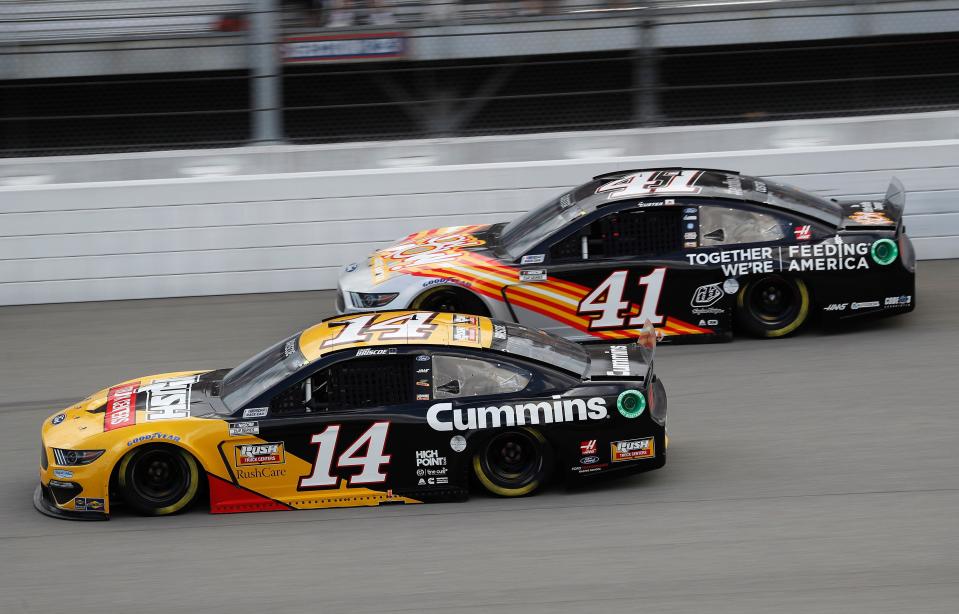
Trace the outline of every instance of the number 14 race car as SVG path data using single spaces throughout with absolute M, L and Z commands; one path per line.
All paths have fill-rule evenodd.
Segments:
M 33 499 L 38 510 L 54 517 L 105 520 L 118 502 L 146 516 L 180 512 L 206 492 L 213 513 L 377 505 L 465 499 L 473 476 L 487 491 L 504 497 L 534 493 L 557 469 L 570 483 L 602 475 L 620 475 L 662 468 L 666 451 L 666 394 L 652 367 L 656 333 L 648 324 L 634 343 L 581 346 L 543 332 L 474 315 L 428 312 L 387 312 L 334 317 L 267 348 L 232 370 L 175 372 L 131 380 L 100 391 L 43 421 L 39 484 Z
M 623 171 L 603 175 L 508 223 L 443 228 L 415 233 L 389 247 L 374 252 L 367 261 L 345 266 L 338 283 L 337 312 L 406 308 L 473 313 L 532 326 L 577 341 L 630 339 L 644 322 L 650 321 L 664 340 L 730 339 L 733 327 L 760 337 L 781 337 L 798 330 L 814 312 L 829 324 L 862 316 L 894 315 L 911 311 L 915 305 L 915 259 L 912 244 L 903 227 L 904 189 L 894 178 L 883 201 L 840 202 L 732 171 L 672 168 Z

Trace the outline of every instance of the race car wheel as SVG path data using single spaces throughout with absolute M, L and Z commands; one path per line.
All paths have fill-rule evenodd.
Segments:
M 118 471 L 118 482 L 120 494 L 127 505 L 140 514 L 155 516 L 172 514 L 186 509 L 196 497 L 200 482 L 200 471 L 197 461 L 187 451 L 171 446 L 143 446 L 126 455 L 121 461 Z
M 490 316 L 489 311 L 480 299 L 470 292 L 458 288 L 442 287 L 423 294 L 414 301 L 412 308 L 430 311 L 469 314 L 484 316 Z
M 751 334 L 761 337 L 772 338 L 785 336 L 798 330 L 808 317 L 810 309 L 810 297 L 808 289 L 802 280 L 779 275 L 771 275 L 749 281 L 740 290 L 737 299 L 736 319 L 741 328 Z
M 540 433 L 532 429 L 518 429 L 499 433 L 490 438 L 476 453 L 473 458 L 474 473 L 481 484 L 491 493 L 505 497 L 516 497 L 530 494 L 547 481 L 553 465 L 550 445 Z

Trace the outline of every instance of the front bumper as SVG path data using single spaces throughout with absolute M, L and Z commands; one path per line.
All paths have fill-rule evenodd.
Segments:
M 59 507 L 54 503 L 53 498 L 48 487 L 38 483 L 33 496 L 34 507 L 41 513 L 48 516 L 56 518 L 74 520 L 108 520 L 109 516 L 107 513 L 94 511 L 82 511 L 66 510 Z

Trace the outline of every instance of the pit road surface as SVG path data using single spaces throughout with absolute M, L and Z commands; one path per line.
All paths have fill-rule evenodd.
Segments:
M 671 449 L 664 470 L 571 492 L 555 487 L 535 497 L 505 501 L 477 495 L 465 503 L 211 516 L 200 510 L 169 518 L 141 518 L 120 514 L 107 523 L 79 523 L 46 518 L 32 509 L 41 419 L 88 393 L 134 376 L 173 370 L 230 366 L 275 341 L 332 313 L 332 294 L 325 292 L 2 308 L 0 316 L 0 612 L 140 613 L 359 612 L 743 612 L 959 612 L 959 273 L 959 261 L 920 262 L 917 311 L 909 315 L 861 325 L 844 333 L 825 334 L 816 327 L 792 339 L 660 348 L 656 361 L 669 395 Z

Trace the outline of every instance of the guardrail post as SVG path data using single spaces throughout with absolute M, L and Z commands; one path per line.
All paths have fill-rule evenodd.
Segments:
M 254 144 L 265 144 L 281 142 L 283 138 L 282 113 L 282 68 L 277 47 L 279 30 L 277 26 L 279 7 L 277 0 L 251 0 L 251 8 L 249 24 L 251 90 L 251 138 Z

